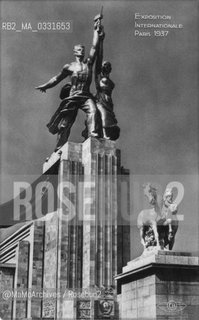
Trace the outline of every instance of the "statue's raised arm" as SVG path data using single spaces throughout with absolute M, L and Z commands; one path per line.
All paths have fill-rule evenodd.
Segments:
M 94 25 L 93 40 L 89 55 L 88 60 L 92 65 L 94 64 L 98 50 L 99 44 L 100 44 L 100 40 L 104 37 L 104 29 L 101 23 L 101 22 L 103 18 L 102 12 L 103 8 L 102 6 L 101 13 L 95 16 L 94 21 Z

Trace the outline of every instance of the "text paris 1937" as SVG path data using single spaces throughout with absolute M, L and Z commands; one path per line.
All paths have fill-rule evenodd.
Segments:
M 138 37 L 149 37 L 153 36 L 158 37 L 164 37 L 168 36 L 169 32 L 169 31 L 164 30 L 160 30 L 146 31 L 135 30 L 134 33 L 135 36 Z

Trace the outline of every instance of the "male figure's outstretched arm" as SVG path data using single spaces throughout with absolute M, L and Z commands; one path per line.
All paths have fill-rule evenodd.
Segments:
M 64 66 L 62 71 L 57 75 L 52 78 L 46 83 L 35 88 L 36 90 L 40 90 L 42 92 L 46 92 L 46 90 L 51 88 L 55 86 L 69 75 L 71 74 L 71 73 L 69 69 L 69 65 L 68 64 Z

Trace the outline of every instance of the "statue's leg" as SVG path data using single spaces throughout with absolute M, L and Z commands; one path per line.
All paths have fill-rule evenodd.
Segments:
M 94 102 L 92 99 L 87 99 L 83 105 L 82 104 L 81 109 L 85 112 L 87 116 L 86 123 L 87 123 L 88 135 L 89 136 L 99 137 L 99 135 L 97 131 L 97 123 L 99 120 L 98 111 Z
M 115 115 L 111 108 L 107 106 L 106 108 L 102 103 L 98 102 L 97 103 L 97 107 L 99 111 L 101 119 L 103 131 L 103 138 L 111 140 L 116 140 L 119 138 L 120 130 L 118 126 L 117 125 L 117 121 L 115 117 Z
M 158 247 L 160 246 L 159 239 L 158 231 L 157 230 L 157 226 L 156 222 L 153 222 L 152 225 L 151 224 L 153 230 L 155 239 Z
M 66 117 L 62 119 L 61 123 L 60 124 L 60 129 L 58 135 L 58 139 L 55 151 L 61 148 L 68 140 L 68 138 L 70 134 L 71 128 L 73 124 L 75 121 L 77 114 L 78 109 L 76 110 L 72 110 L 69 112 L 68 112 Z
M 105 130 L 106 122 L 106 116 L 107 112 L 106 110 L 101 103 L 98 102 L 97 104 L 97 108 L 100 114 L 101 119 L 101 123 L 103 134 L 103 138 L 108 139 L 110 138 L 106 135 L 106 128 Z
M 144 230 L 142 229 L 144 229 L 143 225 L 140 229 L 140 235 L 141 243 L 144 247 L 144 250 L 146 248 L 146 244 L 144 238 Z
M 87 127 L 87 123 L 85 120 L 85 127 L 83 131 L 82 132 L 82 137 L 84 137 L 85 141 L 88 137 L 88 131 Z
M 166 220 L 163 224 L 164 226 L 168 226 L 168 241 L 171 241 L 172 238 L 173 240 L 174 234 L 172 227 L 172 218 L 171 220 L 170 218 Z

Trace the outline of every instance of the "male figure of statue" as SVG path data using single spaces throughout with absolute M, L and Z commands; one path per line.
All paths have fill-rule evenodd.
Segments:
M 46 92 L 46 90 L 55 86 L 69 75 L 71 78 L 71 84 L 69 85 L 69 89 L 56 112 L 55 112 L 47 126 L 52 135 L 58 133 L 58 142 L 56 148 L 57 151 L 68 139 L 71 128 L 76 118 L 79 109 L 81 109 L 85 112 L 87 117 L 86 121 L 88 130 L 88 135 L 91 136 L 98 137 L 97 127 L 98 117 L 98 111 L 95 104 L 94 99 L 90 91 L 90 86 L 92 79 L 92 69 L 95 59 L 99 40 L 103 35 L 103 29 L 101 25 L 101 17 L 99 14 L 99 18 L 94 20 L 95 21 L 94 26 L 93 41 L 88 58 L 84 61 L 85 49 L 83 45 L 75 45 L 73 49 L 76 60 L 70 64 L 66 64 L 61 72 L 46 83 L 35 88 L 42 92 Z

